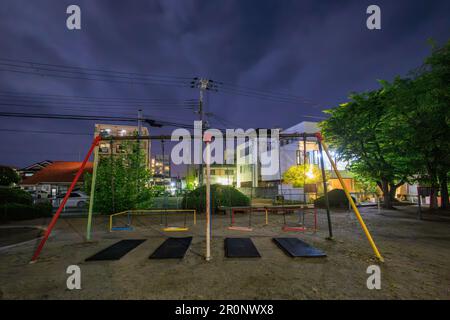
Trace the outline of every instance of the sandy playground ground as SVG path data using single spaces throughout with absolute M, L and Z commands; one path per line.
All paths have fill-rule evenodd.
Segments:
M 332 212 L 334 240 L 326 240 L 327 232 L 325 211 L 319 211 L 319 231 L 315 233 L 282 232 L 283 216 L 271 215 L 269 225 L 264 227 L 264 217 L 262 213 L 252 215 L 254 232 L 228 231 L 229 217 L 221 215 L 213 215 L 212 261 L 204 262 L 204 216 L 199 214 L 197 225 L 192 227 L 192 218 L 188 218 L 189 232 L 162 232 L 159 217 L 141 217 L 135 220 L 135 230 L 108 233 L 107 217 L 96 217 L 94 223 L 93 242 L 84 242 L 86 218 L 61 217 L 43 251 L 40 260 L 34 264 L 28 264 L 38 240 L 0 250 L 0 298 L 5 299 L 450 299 L 450 219 L 446 216 L 423 215 L 425 220 L 418 221 L 415 207 L 400 207 L 396 210 L 385 210 L 378 212 L 376 208 L 363 208 L 362 215 L 385 260 L 384 264 L 377 261 L 353 213 L 345 211 Z M 279 236 L 296 236 L 327 253 L 327 258 L 291 258 L 284 254 L 270 239 Z M 169 236 L 193 236 L 192 243 L 183 260 L 148 260 L 149 255 Z M 121 239 L 147 239 L 144 243 L 117 261 L 84 262 L 86 258 Z M 225 237 L 251 237 L 262 258 L 233 259 L 224 257 L 224 241 Z M 81 290 L 67 290 L 66 285 L 66 267 L 74 264 L 81 267 Z M 381 267 L 381 290 L 369 290 L 366 285 L 368 265 L 376 264 Z M 44 226 L 50 221 L 42 219 L 21 223 L 21 225 L 37 225 Z M 249 216 L 239 215 L 236 223 L 246 225 Z M 176 224 L 184 218 L 176 215 L 169 217 L 171 224 Z M 23 241 L 23 234 L 18 238 Z

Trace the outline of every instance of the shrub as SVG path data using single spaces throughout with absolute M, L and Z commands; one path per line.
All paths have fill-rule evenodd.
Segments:
M 0 188 L 0 205 L 14 203 L 26 205 L 31 205 L 33 201 L 30 193 L 21 189 L 15 188 Z
M 335 208 L 348 208 L 349 206 L 349 202 L 345 194 L 344 190 L 340 189 L 334 189 L 328 192 L 328 198 L 330 207 Z M 325 200 L 324 196 L 318 198 L 314 201 L 314 205 L 319 208 L 325 208 Z M 355 198 L 353 197 L 352 197 L 355 202 L 356 202 Z
M 50 203 L 41 203 L 33 205 L 22 204 L 18 203 L 8 203 L 6 204 L 0 205 L 0 217 L 4 220 L 23 220 L 34 219 L 42 217 L 50 217 L 52 214 L 52 207 Z
M 220 206 L 246 206 L 250 205 L 250 199 L 245 195 L 235 188 L 230 186 L 225 186 L 217 184 L 213 184 L 211 187 L 212 207 L 214 211 L 217 211 Z M 204 212 L 206 207 L 206 186 L 201 186 L 187 194 L 183 198 L 182 204 L 184 209 L 195 209 L 199 212 Z
M 11 184 L 18 183 L 20 179 L 20 178 L 16 171 L 13 169 L 9 167 L 5 166 L 0 166 L 0 185 L 3 186 L 10 186 Z

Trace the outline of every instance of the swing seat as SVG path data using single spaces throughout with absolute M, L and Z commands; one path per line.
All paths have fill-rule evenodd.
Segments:
M 300 231 L 300 232 L 308 230 L 306 229 L 308 228 L 301 226 L 292 226 L 284 225 L 282 228 L 282 230 L 286 232 L 291 231 Z
M 163 231 L 170 232 L 187 231 L 190 229 L 187 227 L 177 227 L 173 226 L 171 227 L 167 227 L 163 228 Z
M 112 226 L 111 231 L 132 231 L 133 229 L 134 228 L 130 226 L 127 226 L 123 227 L 113 227 Z
M 253 231 L 253 229 L 249 227 L 232 226 L 231 226 L 228 227 L 229 230 L 244 231 Z

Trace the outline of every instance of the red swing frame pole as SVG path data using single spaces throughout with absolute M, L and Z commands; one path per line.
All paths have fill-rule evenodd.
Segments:
M 64 207 L 71 193 L 83 172 L 87 162 L 94 149 L 101 139 L 100 135 L 94 139 L 90 148 L 80 167 L 59 207 L 48 226 L 45 232 L 44 236 L 40 242 L 31 260 L 31 263 L 36 262 L 46 242 Z

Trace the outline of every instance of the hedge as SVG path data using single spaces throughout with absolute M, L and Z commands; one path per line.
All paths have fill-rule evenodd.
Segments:
M 218 184 L 211 185 L 212 205 L 214 211 L 217 211 L 220 206 L 250 206 L 250 199 L 245 195 L 241 192 L 235 188 L 230 186 L 225 186 Z M 187 194 L 183 198 L 182 204 L 184 209 L 195 209 L 199 212 L 205 212 L 206 202 L 206 186 L 201 186 Z
M 0 205 L 15 203 L 20 204 L 28 205 L 32 205 L 33 201 L 32 197 L 30 193 L 21 189 L 15 188 L 0 188 Z
M 39 218 L 44 217 L 52 217 L 52 207 L 50 203 L 42 203 L 27 205 L 28 204 L 12 203 L 8 203 L 0 205 L 0 214 L 1 220 L 10 220 L 8 221 L 17 220 L 26 220 Z
M 328 198 L 330 207 L 335 208 L 348 208 L 349 206 L 349 202 L 345 194 L 344 190 L 340 189 L 334 189 L 328 192 Z M 325 208 L 325 201 L 324 196 L 317 198 L 314 202 L 314 206 L 321 208 Z M 352 197 L 355 202 L 356 204 L 356 201 L 354 197 Z

